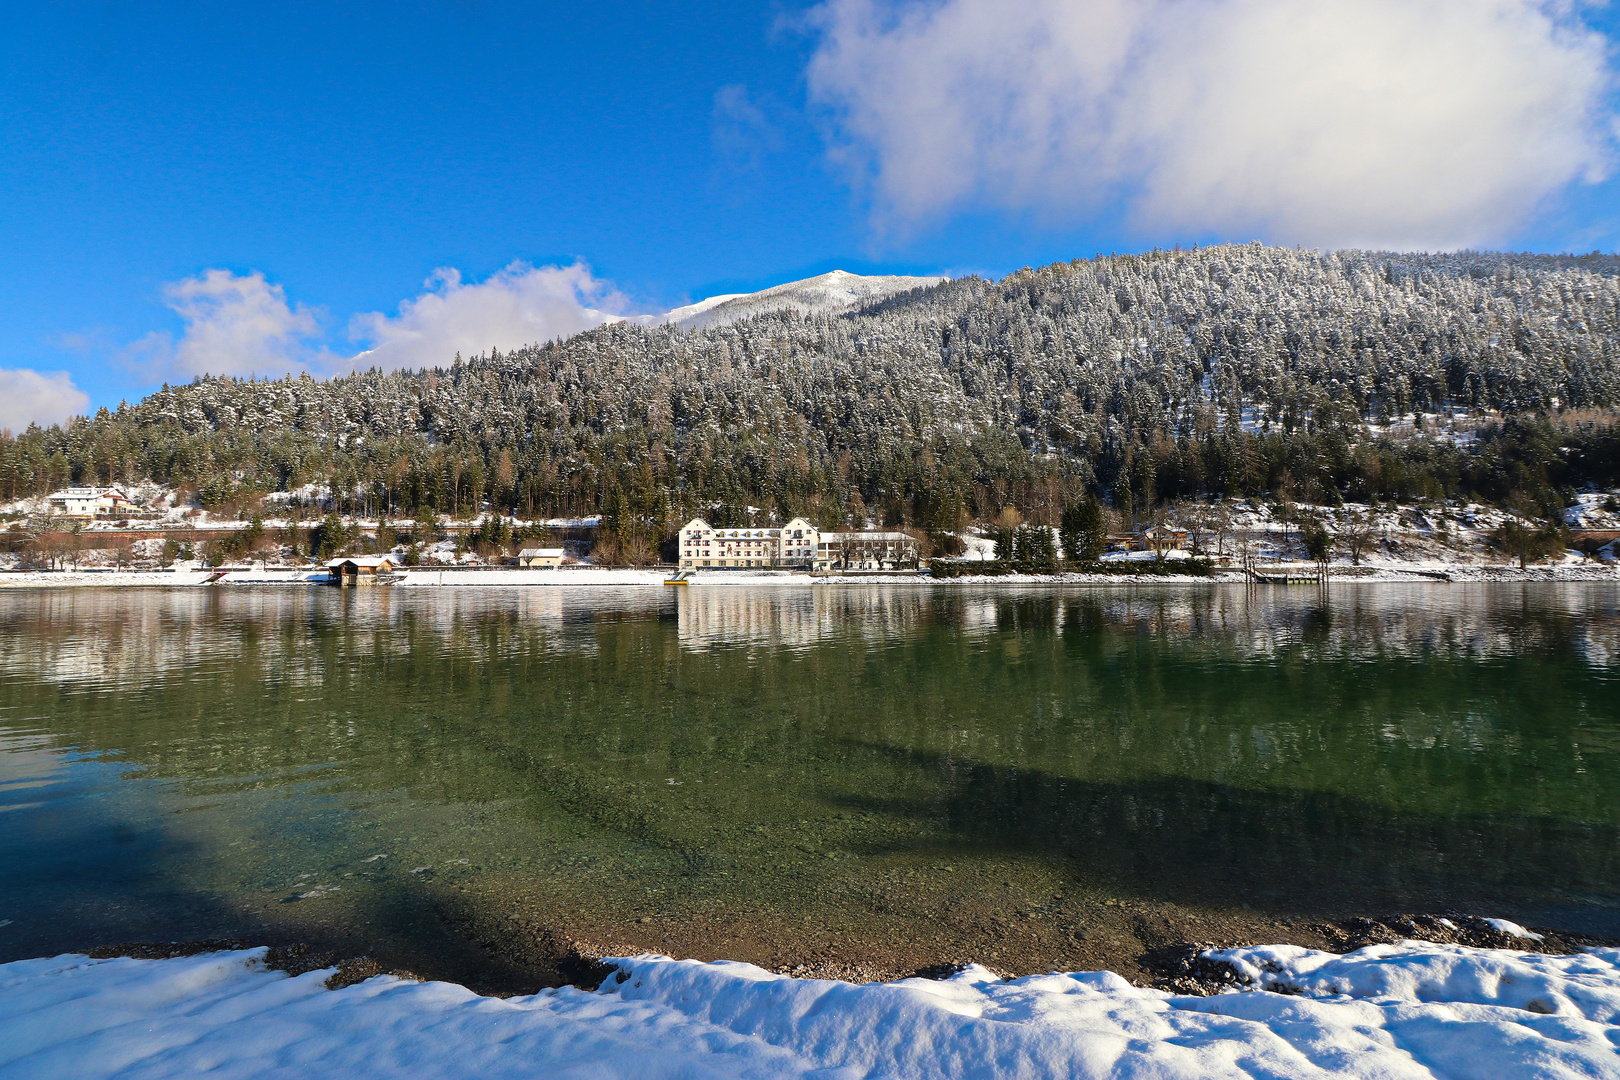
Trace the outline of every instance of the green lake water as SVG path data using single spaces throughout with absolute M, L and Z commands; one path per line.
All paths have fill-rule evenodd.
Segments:
M 875 587 L 627 589 L 374 589 L 43 590 L 0 593 L 0 961 L 120 941 L 327 932 L 361 944 L 447 936 L 446 908 L 482 906 L 556 925 L 736 913 L 783 928 L 879 919 L 898 934 L 915 918 L 881 883 L 944 879 L 967 891 L 1031 882 L 1053 894 L 1287 915 L 1459 910 L 1620 937 L 1620 586 L 1426 584 L 1315 588 Z

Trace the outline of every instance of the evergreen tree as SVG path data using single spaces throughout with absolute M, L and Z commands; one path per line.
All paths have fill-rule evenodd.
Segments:
M 1099 560 L 1106 542 L 1106 532 L 1101 507 L 1094 498 L 1088 496 L 1066 505 L 1062 515 L 1059 536 L 1063 557 L 1071 562 L 1092 563 Z

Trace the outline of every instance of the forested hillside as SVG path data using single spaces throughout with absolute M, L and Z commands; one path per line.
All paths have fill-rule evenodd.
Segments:
M 206 378 L 67 426 L 0 439 L 0 495 L 8 499 L 73 482 L 155 481 L 196 486 L 206 505 L 326 481 L 359 511 L 470 513 L 484 498 L 528 516 L 606 512 L 612 520 L 669 521 L 702 506 L 807 514 L 829 525 L 862 515 L 941 528 L 1012 505 L 1039 521 L 1087 487 L 1128 513 L 1169 497 L 1282 491 L 1312 501 L 1466 494 L 1501 501 L 1514 494 L 1554 508 L 1559 488 L 1620 474 L 1613 407 L 1620 403 L 1620 261 L 1611 256 L 1328 254 L 1248 245 L 1106 257 L 1021 271 L 997 282 L 968 277 L 900 294 L 843 315 L 769 314 L 705 330 L 613 324 L 558 342 L 451 362 L 431 371 L 258 381 Z M 1401 424 L 1412 412 L 1444 415 Z

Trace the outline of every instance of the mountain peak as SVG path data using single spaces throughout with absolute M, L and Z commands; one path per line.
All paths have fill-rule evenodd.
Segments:
M 931 286 L 947 280 L 943 277 L 891 275 L 866 276 L 836 269 L 823 274 L 746 294 L 726 294 L 708 298 L 668 312 L 656 321 L 694 329 L 709 326 L 722 326 L 772 311 L 795 310 L 803 314 L 828 314 L 850 309 L 860 304 L 912 289 Z

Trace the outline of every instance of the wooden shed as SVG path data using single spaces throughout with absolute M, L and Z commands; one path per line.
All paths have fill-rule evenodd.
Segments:
M 327 563 L 330 584 L 342 586 L 370 585 L 376 583 L 379 577 L 392 574 L 394 570 L 393 557 L 386 555 L 379 556 L 349 557 L 334 559 Z

